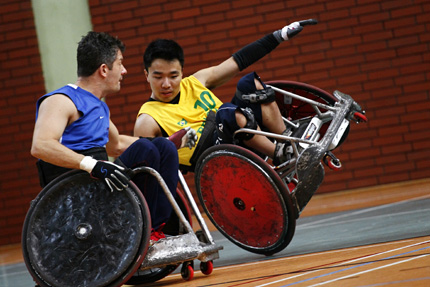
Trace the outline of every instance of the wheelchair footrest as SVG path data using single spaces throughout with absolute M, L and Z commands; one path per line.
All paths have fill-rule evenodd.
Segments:
M 153 244 L 149 249 L 144 260 L 141 265 L 140 270 L 141 270 L 179 263 L 196 259 L 205 262 L 212 260 L 218 259 L 219 257 L 218 251 L 224 248 L 223 247 L 215 244 L 204 244 L 199 241 L 195 234 L 191 233 L 187 233 L 182 235 L 168 237 L 161 239 Z

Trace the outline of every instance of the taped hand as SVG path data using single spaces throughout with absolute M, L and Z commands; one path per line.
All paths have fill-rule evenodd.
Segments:
M 189 127 L 180 130 L 169 137 L 168 139 L 174 143 L 177 149 L 184 148 L 182 147 L 187 147 L 191 149 L 195 146 L 198 138 L 195 130 Z
M 315 25 L 318 23 L 317 20 L 313 19 L 307 19 L 309 20 L 305 20 L 294 22 L 282 28 L 281 32 L 281 36 L 285 41 L 290 39 L 296 35 L 303 30 L 303 27 L 307 25 Z

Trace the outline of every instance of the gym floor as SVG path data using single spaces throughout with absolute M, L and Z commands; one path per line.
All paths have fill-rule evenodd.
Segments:
M 430 178 L 428 179 L 356 190 L 315 195 L 305 209 L 297 221 L 296 232 L 291 243 L 282 251 L 271 256 L 258 255 L 245 251 L 234 245 L 224 237 L 207 221 L 216 243 L 225 247 L 220 252 L 220 259 L 214 261 L 214 271 L 208 276 L 202 274 L 198 269 L 199 262 L 195 262 L 194 280 L 186 282 L 182 279 L 178 271 L 159 281 L 145 286 L 307 286 L 430 286 Z M 35 285 L 23 262 L 20 245 L 0 246 L 0 287 L 28 287 Z

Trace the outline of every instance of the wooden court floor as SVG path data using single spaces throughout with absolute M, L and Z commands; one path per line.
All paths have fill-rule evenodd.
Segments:
M 314 252 L 282 257 L 251 261 L 238 264 L 225 264 L 219 267 L 215 267 L 213 273 L 208 276 L 202 274 L 198 269 L 198 263 L 195 267 L 194 279 L 187 282 L 183 280 L 178 272 L 148 286 L 251 286 L 403 286 L 430 286 L 430 230 L 426 230 L 427 235 L 366 245 L 355 246 L 347 248 L 336 248 L 321 252 Z M 355 190 L 315 195 L 302 213 L 301 218 L 364 208 L 381 206 L 387 204 L 411 200 L 430 199 L 430 179 L 428 179 Z M 0 266 L 22 263 L 21 249 L 19 245 L 0 246 Z M 213 226 L 207 221 L 210 229 L 214 230 Z M 12 281 L 10 286 L 14 286 Z
M 323 252 L 275 259 L 215 268 L 214 273 L 207 276 L 196 270 L 194 280 L 185 283 L 179 274 L 173 274 L 149 286 L 239 286 L 243 287 L 266 286 L 366 286 L 430 286 L 430 237 L 421 237 L 407 240 Z

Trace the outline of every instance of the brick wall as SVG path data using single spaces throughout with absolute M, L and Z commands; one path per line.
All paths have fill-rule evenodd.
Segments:
M 147 44 L 153 39 L 163 37 L 176 39 L 183 47 L 186 55 L 184 74 L 189 75 L 202 68 L 218 64 L 242 46 L 295 20 L 315 18 L 321 22 L 316 26 L 308 27 L 296 38 L 282 44 L 268 56 L 214 92 L 224 101 L 230 100 L 236 81 L 246 72 L 256 70 L 264 80 L 295 80 L 314 85 L 331 92 L 337 89 L 354 97 L 366 109 L 369 124 L 353 125 L 348 139 L 336 153 L 345 168 L 337 173 L 326 169 L 326 177 L 319 192 L 335 191 L 430 177 L 429 127 L 430 111 L 429 97 L 430 83 L 430 3 L 424 0 L 360 1 L 345 0 L 335 1 L 312 0 L 300 1 L 261 0 L 233 1 L 206 0 L 196 1 L 89 0 L 94 30 L 108 32 L 118 36 L 126 43 L 125 64 L 128 71 L 120 95 L 107 99 L 114 121 L 121 132 L 131 134 L 137 110 L 151 93 L 143 75 L 142 55 Z M 1 68 L 0 82 L 3 92 L 0 102 L 1 169 L 0 218 L 0 244 L 19 242 L 21 225 L 30 201 L 39 191 L 34 161 L 29 154 L 34 116 L 34 102 L 44 91 L 42 74 L 30 1 L 19 0 L 0 5 Z
M 1 1 L 0 8 L 0 87 L 2 92 L 0 98 L 0 191 L 0 245 L 19 242 L 21 234 L 22 223 L 30 202 L 40 190 L 35 163 L 30 154 L 31 141 L 35 115 L 35 102 L 39 96 L 45 94 L 44 83 L 33 14 L 30 0 L 16 0 L 14 1 Z

